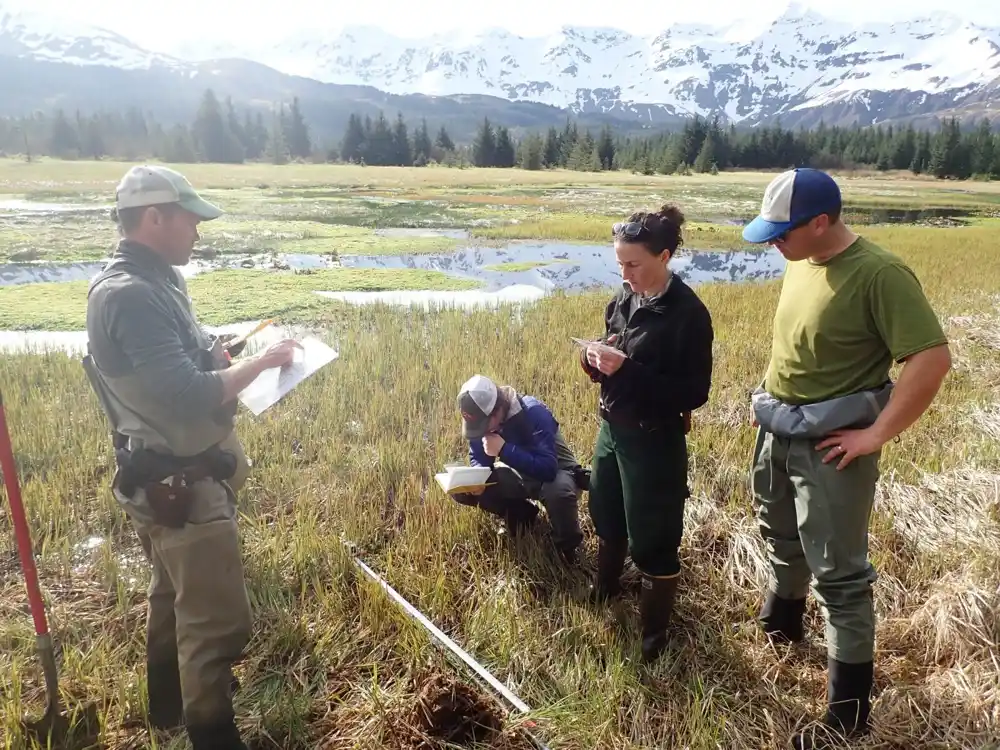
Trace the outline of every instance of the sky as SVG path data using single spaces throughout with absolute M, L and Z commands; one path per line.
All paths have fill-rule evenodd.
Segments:
M 0 0 L 0 9 L 26 10 L 29 3 L 37 11 L 108 28 L 152 49 L 170 47 L 178 37 L 236 43 L 265 43 L 294 32 L 324 30 L 335 33 L 344 25 L 373 25 L 403 37 L 417 37 L 454 30 L 475 31 L 495 25 L 525 36 L 543 35 L 565 26 L 608 26 L 643 35 L 652 35 L 678 22 L 722 23 L 748 16 L 748 0 L 702 0 L 690 3 L 672 3 L 661 0 L 632 0 L 615 4 L 604 0 L 510 0 L 478 4 L 467 0 L 377 0 L 371 3 L 345 0 L 266 0 L 260 13 L 248 12 L 248 0 L 172 0 L 162 5 L 125 0 L 89 0 L 72 4 L 64 0 Z M 855 23 L 902 20 L 939 11 L 948 11 L 985 25 L 1000 26 L 1000 3 L 990 0 L 841 0 L 835 5 L 809 0 L 799 3 L 829 17 L 835 8 L 837 20 Z M 768 19 L 781 15 L 789 0 L 755 0 L 753 14 Z M 154 20 L 150 23 L 141 17 L 148 12 Z M 482 6 L 495 12 L 477 11 Z

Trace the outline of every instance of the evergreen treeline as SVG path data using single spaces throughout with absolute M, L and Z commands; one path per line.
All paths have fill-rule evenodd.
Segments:
M 469 150 L 471 164 L 478 167 L 519 167 L 532 170 L 556 167 L 582 171 L 625 170 L 649 174 L 710 173 L 728 169 L 768 169 L 808 166 L 829 169 L 872 167 L 881 170 L 904 170 L 943 178 L 1000 177 L 1000 135 L 993 133 L 989 121 L 984 119 L 969 131 L 963 131 L 955 118 L 944 121 L 938 132 L 907 127 L 842 128 L 821 126 L 814 130 L 785 130 L 779 124 L 748 130 L 721 127 L 717 119 L 709 121 L 696 116 L 682 130 L 640 138 L 617 139 L 606 126 L 596 136 L 568 121 L 563 129 L 551 128 L 545 133 L 532 133 L 515 142 L 505 126 L 495 126 L 485 119 Z M 411 164 L 423 162 L 397 146 L 401 159 L 367 163 Z M 340 156 L 346 161 L 357 161 L 354 150 L 346 145 L 356 142 L 347 138 Z M 405 138 L 406 127 L 400 116 L 393 133 Z M 358 117 L 352 116 L 349 132 L 360 132 Z
M 149 114 L 134 108 L 122 113 L 68 114 L 59 108 L 51 116 L 38 113 L 24 118 L 0 118 L 0 152 L 51 156 L 68 159 L 90 159 L 115 158 L 130 160 L 151 156 L 170 162 L 188 163 L 199 162 L 237 163 L 262 160 L 283 164 L 291 159 L 309 157 L 312 152 L 308 127 L 301 113 L 297 98 L 288 108 L 281 104 L 269 119 L 259 112 L 253 116 L 248 112 L 237 114 L 230 98 L 221 103 L 212 90 L 207 90 L 191 125 L 177 124 L 166 127 Z
M 383 166 L 425 166 L 432 161 L 441 162 L 449 161 L 455 154 L 457 148 L 443 125 L 432 139 L 426 120 L 422 120 L 420 125 L 410 137 L 409 128 L 400 113 L 392 126 L 381 111 L 374 121 L 369 117 L 362 118 L 354 113 L 349 117 L 345 134 L 339 150 L 331 150 L 328 158 L 332 161 L 341 160 L 347 162 Z
M 985 119 L 964 132 L 956 118 L 946 119 L 937 132 L 906 127 L 881 126 L 845 128 L 820 126 L 814 130 L 786 131 L 776 124 L 747 131 L 720 127 L 718 122 L 695 118 L 682 131 L 640 139 L 630 139 L 614 146 L 613 168 L 649 173 L 708 172 L 727 169 L 762 169 L 809 166 L 825 169 L 872 167 L 882 171 L 901 170 L 943 178 L 1000 177 L 1000 136 L 992 132 L 990 122 Z
M 693 118 L 682 130 L 639 137 L 618 138 L 607 126 L 596 135 L 568 120 L 564 127 L 514 137 L 506 126 L 484 120 L 471 144 L 457 145 L 443 125 L 432 132 L 425 118 L 414 128 L 399 114 L 391 121 L 381 112 L 377 117 L 350 115 L 340 145 L 320 149 L 313 143 L 297 99 L 276 108 L 271 115 L 236 111 L 230 98 L 222 102 L 208 89 L 191 124 L 165 127 L 148 114 L 132 109 L 121 113 L 69 114 L 59 109 L 52 115 L 0 119 L 0 152 L 87 159 L 116 158 L 130 160 L 151 156 L 167 161 L 237 163 L 248 160 L 276 162 L 312 158 L 372 165 L 422 166 L 432 163 L 486 167 L 520 167 L 533 170 L 557 167 L 583 171 L 624 170 L 647 174 L 708 173 L 730 169 L 781 169 L 800 165 L 826 169 L 865 168 L 901 170 L 943 178 L 1000 178 L 1000 139 L 985 118 L 964 129 L 956 118 L 945 119 L 937 131 L 892 126 L 860 127 L 819 127 L 813 130 L 785 130 L 779 123 L 752 129 L 721 126 L 718 119 Z

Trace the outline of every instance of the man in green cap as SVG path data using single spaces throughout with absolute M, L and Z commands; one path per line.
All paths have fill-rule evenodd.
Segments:
M 201 198 L 181 174 L 160 165 L 142 165 L 130 169 L 117 186 L 115 215 L 122 237 L 114 256 L 90 286 L 87 311 L 88 352 L 83 365 L 115 431 L 117 469 L 112 484 L 113 494 L 133 522 L 152 567 L 147 616 L 147 681 L 150 723 L 157 730 L 185 726 L 195 749 L 246 750 L 234 721 L 232 666 L 240 657 L 250 635 L 251 617 L 239 548 L 235 496 L 246 477 L 248 463 L 234 432 L 237 396 L 265 370 L 290 364 L 297 343 L 286 339 L 254 357 L 233 364 L 222 339 L 209 335 L 198 322 L 179 267 L 190 261 L 200 222 L 218 218 L 223 211 Z

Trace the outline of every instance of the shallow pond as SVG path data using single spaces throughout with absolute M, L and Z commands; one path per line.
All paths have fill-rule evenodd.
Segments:
M 460 277 L 483 282 L 488 292 L 515 285 L 531 285 L 546 290 L 558 289 L 572 291 L 599 287 L 616 287 L 622 282 L 611 246 L 544 242 L 511 243 L 503 248 L 475 247 L 447 253 L 391 256 L 343 256 L 340 260 L 343 267 L 436 270 Z M 785 261 L 776 250 L 767 249 L 760 251 L 724 251 L 696 252 L 679 256 L 670 263 L 674 271 L 689 283 L 768 281 L 781 276 Z M 504 269 L 505 264 L 533 264 L 537 267 Z
M 233 254 L 216 256 L 210 259 L 192 259 L 187 265 L 179 267 L 182 275 L 186 278 L 216 270 L 245 268 L 259 270 L 305 270 L 337 267 L 337 262 L 323 256 L 304 254 Z M 99 261 L 71 262 L 29 262 L 0 264 L 0 287 L 25 284 L 53 282 L 89 281 L 104 268 L 107 260 Z
M 27 215 L 35 216 L 49 214 L 103 212 L 110 212 L 110 205 L 104 204 L 77 204 L 31 201 L 20 199 L 5 199 L 0 201 L 0 217 Z

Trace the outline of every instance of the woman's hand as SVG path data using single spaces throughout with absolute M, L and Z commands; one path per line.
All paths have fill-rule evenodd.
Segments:
M 587 363 L 605 375 L 612 375 L 619 370 L 626 357 L 624 353 L 612 346 L 618 339 L 618 334 L 612 334 L 608 339 L 608 344 L 594 344 L 586 348 Z

